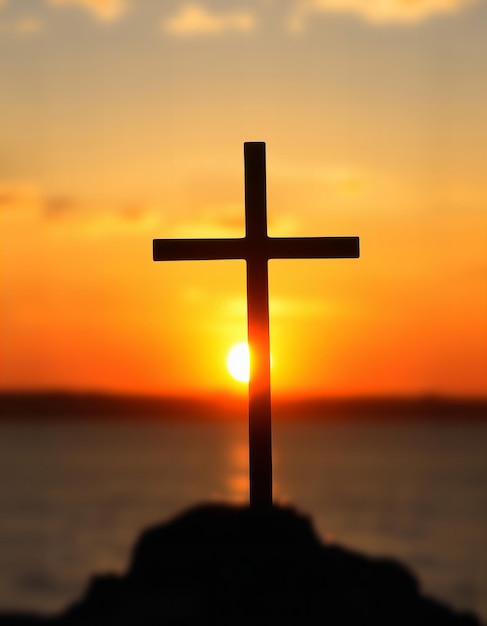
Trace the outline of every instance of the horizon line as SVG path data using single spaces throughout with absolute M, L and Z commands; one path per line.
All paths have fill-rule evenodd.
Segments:
M 242 383 L 242 390 L 231 390 L 217 387 L 206 390 L 195 390 L 189 391 L 179 390 L 174 392 L 125 390 L 110 388 L 82 387 L 84 388 L 52 386 L 48 387 L 0 387 L 0 396 L 11 395 L 50 395 L 132 397 L 168 398 L 172 399 L 183 398 L 191 399 L 196 398 L 209 399 L 222 396 L 246 399 L 248 395 L 248 387 Z M 379 399 L 421 399 L 470 400 L 487 401 L 487 392 L 477 393 L 453 393 L 429 390 L 409 392 L 402 391 L 341 393 L 327 392 L 318 392 L 292 391 L 288 392 L 274 391 L 271 397 L 286 399 L 336 400 Z
M 248 417 L 248 403 L 247 394 L 217 393 L 177 395 L 99 391 L 57 390 L 53 389 L 31 390 L 0 390 L 0 419 L 31 417 L 35 419 L 50 418 L 110 418 L 205 419 L 242 419 Z M 350 419 L 412 420 L 417 419 L 460 419 L 480 421 L 487 421 L 487 396 L 444 396 L 437 394 L 413 395 L 325 396 L 292 396 L 274 395 L 272 403 L 272 414 L 275 419 L 312 419 L 317 420 Z

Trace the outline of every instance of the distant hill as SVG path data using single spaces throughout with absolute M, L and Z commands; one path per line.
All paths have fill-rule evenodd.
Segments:
M 89 419 L 104 418 L 213 419 L 245 418 L 247 411 L 246 396 L 217 395 L 200 397 L 183 397 L 122 395 L 99 393 L 52 392 L 5 392 L 0 395 L 0 419 L 25 418 L 35 419 L 50 418 L 78 418 Z M 419 419 L 450 420 L 487 420 L 487 399 L 424 396 L 420 397 L 391 397 L 286 399 L 281 397 L 273 400 L 273 417 L 277 419 L 370 419 L 404 420 Z
M 62 418 L 67 417 L 100 418 L 123 418 L 127 417 L 164 418 L 210 417 L 219 415 L 222 409 L 216 401 L 210 402 L 192 397 L 175 397 L 132 395 L 123 395 L 99 393 L 85 393 L 57 392 L 6 393 L 0 394 L 0 414 L 2 418 L 9 417 L 19 417 Z

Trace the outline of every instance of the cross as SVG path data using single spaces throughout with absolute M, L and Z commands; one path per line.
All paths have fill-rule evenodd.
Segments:
M 250 355 L 249 401 L 249 464 L 250 504 L 252 508 L 265 509 L 272 507 L 271 398 L 270 385 L 269 305 L 268 290 L 268 261 L 272 258 L 282 259 L 297 258 L 359 258 L 359 237 L 274 238 L 267 235 L 265 142 L 246 142 L 244 147 L 245 193 L 245 216 L 246 234 L 244 238 L 224 239 L 153 239 L 153 261 L 245 259 L 247 263 L 247 306 L 248 340 Z

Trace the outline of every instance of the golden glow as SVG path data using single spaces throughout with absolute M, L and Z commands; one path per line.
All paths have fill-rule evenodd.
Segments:
M 228 370 L 232 377 L 241 382 L 248 383 L 250 374 L 250 359 L 249 348 L 247 342 L 240 342 L 232 347 L 228 353 L 226 362 Z
M 1 387 L 9 389 L 81 389 L 182 395 L 235 390 L 249 375 L 227 373 L 225 358 L 229 348 L 247 333 L 245 261 L 154 263 L 151 259 L 152 238 L 233 238 L 245 235 L 242 142 L 267 141 L 268 234 L 275 237 L 358 235 L 361 239 L 361 259 L 271 260 L 269 264 L 270 328 L 275 364 L 272 379 L 273 394 L 339 395 L 406 394 L 485 395 L 487 391 L 486 193 L 484 144 L 479 139 L 485 131 L 485 54 L 469 55 L 468 50 L 484 50 L 485 38 L 477 25 L 486 21 L 487 3 L 460 0 L 391 1 L 327 0 L 257 3 L 244 9 L 222 9 L 194 3 L 160 13 L 130 0 L 48 0 L 49 11 L 25 11 L 21 3 L 0 1 L 0 18 L 8 68 L 2 73 L 0 95 L 4 141 L 12 157 L 0 177 L 0 223 L 2 324 Z M 460 49 L 466 51 L 460 68 L 448 62 Z M 363 18 L 335 18 L 337 10 Z M 337 37 L 324 36 L 333 22 Z M 392 36 L 400 20 L 403 24 L 399 38 Z

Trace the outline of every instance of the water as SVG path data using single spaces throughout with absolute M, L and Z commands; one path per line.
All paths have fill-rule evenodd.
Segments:
M 0 609 L 58 611 L 81 596 L 93 572 L 123 572 L 129 563 L 132 546 L 141 529 L 165 519 L 202 500 L 244 502 L 247 498 L 247 423 L 130 421 L 89 422 L 67 421 L 0 423 Z M 487 425 L 468 423 L 285 422 L 274 424 L 274 459 L 276 499 L 292 504 L 311 515 L 316 529 L 324 539 L 373 555 L 388 555 L 404 561 L 419 576 L 423 591 L 459 609 L 474 610 L 487 619 Z

